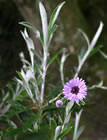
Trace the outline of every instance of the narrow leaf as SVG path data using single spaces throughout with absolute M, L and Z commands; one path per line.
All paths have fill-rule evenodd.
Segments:
M 21 72 L 16 71 L 19 77 L 23 82 L 24 80 L 24 79 L 21 73 Z
M 77 137 L 76 135 L 77 139 L 79 139 L 80 136 L 83 132 L 85 128 L 86 127 L 82 126 L 78 129 Z
M 35 49 L 33 41 L 29 36 L 26 30 L 25 28 L 24 32 L 25 33 L 21 32 L 23 37 L 24 38 L 29 52 L 32 65 L 33 68 L 34 66 L 34 54 L 32 50 L 34 50 Z
M 87 50 L 85 49 L 87 48 L 82 48 L 79 55 L 80 61 L 80 63 L 83 58 Z
M 64 49 L 62 49 L 58 51 L 52 58 L 49 62 L 47 68 L 51 65 L 51 64 L 58 56 L 63 50 Z
M 90 51 L 89 57 L 93 55 L 99 51 L 103 46 L 101 45 L 97 45 L 99 46 L 94 47 L 91 52 Z
M 34 54 L 38 57 L 40 61 L 42 61 L 42 57 L 40 55 L 37 51 L 33 51 Z
M 79 113 L 76 113 L 75 126 L 74 131 L 73 140 L 77 140 L 78 128 L 81 115 L 82 111 L 82 108 Z
M 107 59 L 107 54 L 106 54 L 102 51 L 100 51 L 101 55 L 106 59 Z
M 58 25 L 54 24 L 56 25 L 52 25 L 54 26 L 50 29 L 49 29 L 48 33 L 49 39 L 51 35 L 55 32 L 58 27 Z
M 38 38 L 40 38 L 40 34 L 39 30 L 38 30 L 32 25 L 28 22 L 20 22 L 18 23 L 30 29 L 35 33 Z
M 61 126 L 57 126 L 55 131 L 55 135 L 54 140 L 58 140 L 57 139 L 61 131 L 62 126 L 61 128 Z
M 86 34 L 80 29 L 79 28 L 79 32 L 81 32 L 85 39 L 87 43 L 87 44 L 89 48 L 90 42 Z
M 62 132 L 61 133 L 58 137 L 58 138 L 62 138 L 69 133 L 69 132 L 72 128 L 72 126 L 68 128 L 67 128 Z
M 67 106 L 66 107 L 66 117 L 68 115 L 70 111 L 74 104 L 74 102 L 70 102 L 72 101 L 68 102 Z
M 48 27 L 47 18 L 47 14 L 45 9 L 42 3 L 40 1 L 39 5 L 41 18 L 42 24 L 42 28 L 44 41 L 44 45 L 48 44 L 47 43 L 48 37 Z
M 64 125 L 67 125 L 65 124 L 69 123 L 71 116 L 71 111 L 66 117 L 64 121 Z
M 89 47 L 91 50 L 95 45 L 96 43 L 99 38 L 103 28 L 103 23 L 101 21 L 98 29 L 91 43 Z
M 51 16 L 49 24 L 49 28 L 50 30 L 53 26 L 57 18 L 62 7 L 65 3 L 66 2 L 63 2 L 57 6 L 54 10 Z

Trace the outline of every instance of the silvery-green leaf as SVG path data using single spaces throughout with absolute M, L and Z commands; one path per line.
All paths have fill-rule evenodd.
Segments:
M 48 43 L 48 48 L 53 37 L 54 32 L 55 32 L 58 27 L 58 25 L 54 24 L 56 25 L 52 25 L 54 26 L 48 30 L 48 40 L 49 38 Z
M 35 77 L 32 71 L 31 70 L 27 70 L 26 75 L 26 80 L 29 81 L 31 79 L 35 79 Z
M 99 86 L 103 86 L 103 81 L 101 79 L 101 82 L 97 85 Z
M 85 49 L 87 48 L 82 48 L 78 57 L 79 63 L 80 64 L 87 50 Z
M 7 105 L 2 109 L 0 113 L 0 117 L 6 113 L 6 111 L 7 113 L 11 105 L 9 104 Z
M 25 53 L 21 52 L 20 51 L 19 56 L 21 59 L 25 59 L 24 54 Z
M 24 75 L 23 72 L 22 73 L 17 71 L 17 73 L 21 80 L 24 81 L 24 77 L 23 76 Z M 22 70 L 23 71 L 23 70 Z M 17 79 L 17 78 L 16 78 Z
M 58 27 L 58 25 L 54 24 L 56 25 L 52 25 L 54 26 L 48 30 L 48 37 L 50 38 L 51 35 L 55 32 Z
M 103 23 L 101 21 L 98 29 L 94 37 L 93 36 L 93 40 L 92 40 L 90 45 L 89 48 L 92 49 L 95 45 L 100 36 L 101 33 L 103 28 Z
M 29 81 L 27 80 L 25 72 L 24 73 L 23 69 L 21 69 L 21 73 L 20 73 L 22 77 L 22 81 L 23 79 L 26 83 L 27 82 Z
M 24 82 L 20 81 L 22 80 L 16 79 L 24 88 L 27 92 L 29 96 L 32 100 L 35 104 L 35 100 L 33 99 L 33 95 L 28 83 L 29 78 L 28 80 L 29 77 L 27 77 L 25 71 L 24 73 L 23 69 L 21 69 L 21 74 L 19 71 L 18 74 L 23 81 Z M 28 74 L 28 76 L 29 76 L 29 75 Z
M 8 122 L 9 126 L 13 128 L 17 128 L 17 126 L 12 120 L 8 120 Z
M 61 128 L 61 126 L 57 126 L 55 131 L 55 135 L 54 140 L 58 140 L 57 139 L 61 131 L 62 126 Z
M 33 53 L 38 57 L 41 62 L 42 60 L 42 58 L 38 52 L 34 51 Z M 33 50 L 32 49 L 32 51 L 33 51 Z
M 21 32 L 23 37 L 24 38 L 27 45 L 28 50 L 30 55 L 32 66 L 33 68 L 34 66 L 34 53 L 31 51 L 34 50 L 34 44 L 32 40 L 29 36 L 25 28 L 24 32 Z
M 69 112 L 73 106 L 74 104 L 74 102 L 69 101 L 66 107 L 66 117 L 69 113 Z
M 74 131 L 73 140 L 77 140 L 78 128 L 81 115 L 83 110 L 81 109 L 79 113 L 76 113 L 75 126 Z
M 70 121 L 71 115 L 71 111 L 66 117 L 64 121 L 64 125 L 65 125 Z
M 58 56 L 63 50 L 64 49 L 60 49 L 51 59 L 48 64 L 47 67 L 48 68 L 51 64 Z
M 45 9 L 42 3 L 40 1 L 39 5 L 41 18 L 42 24 L 42 28 L 44 41 L 44 45 L 46 46 L 48 38 L 48 27 L 47 18 L 47 14 Z
M 107 54 L 106 54 L 102 51 L 100 51 L 101 55 L 106 59 L 107 59 Z
M 41 77 L 43 73 L 42 74 L 41 66 L 39 64 L 35 62 L 36 72 L 38 72 L 40 75 Z
M 87 43 L 87 44 L 89 48 L 90 42 L 86 34 L 85 35 L 85 31 L 84 33 L 80 28 L 79 31 L 80 32 L 81 32 L 85 39 Z
M 67 55 L 66 51 L 67 51 L 64 47 L 63 52 L 61 59 L 60 72 L 61 80 L 63 87 L 64 85 L 64 64 L 66 60 L 69 55 L 68 53 Z
M 19 24 L 23 25 L 28 28 L 32 30 L 36 35 L 36 37 L 40 38 L 40 34 L 39 30 L 38 30 L 32 25 L 28 22 L 19 22 Z
M 23 64 L 23 66 L 24 70 L 27 66 L 25 65 L 32 66 L 30 63 L 31 62 L 29 62 L 25 59 L 21 59 L 21 60 Z
M 80 136 L 83 132 L 85 128 L 84 126 L 81 126 L 78 130 L 76 137 L 77 140 L 78 140 Z
M 20 84 L 23 85 L 23 82 L 17 78 L 14 79 Z
M 0 111 L 3 106 L 5 102 L 9 97 L 9 92 L 7 92 L 5 96 L 4 94 L 4 98 L 3 96 L 2 101 L 0 104 Z
M 28 50 L 33 49 L 34 51 L 35 48 L 32 40 L 29 36 L 25 27 L 24 32 L 21 32 L 23 36 L 23 37 L 25 40 L 27 44 Z
M 49 25 L 49 29 L 52 28 L 58 16 L 61 9 L 65 2 L 63 2 L 57 6 L 53 12 L 50 19 Z
M 97 45 L 99 46 L 94 47 L 91 51 L 89 55 L 89 57 L 93 55 L 99 51 L 103 46 L 101 45 Z
M 63 130 L 59 136 L 57 137 L 61 139 L 62 138 L 69 133 L 69 132 L 72 128 L 72 126 L 69 127 Z
M 96 44 L 99 37 L 99 38 L 103 28 L 103 23 L 102 22 L 100 22 L 100 25 L 93 39 L 89 46 L 88 49 L 85 54 L 83 58 L 81 61 L 79 60 L 80 61 L 80 64 L 78 66 L 77 70 L 76 70 L 77 72 L 75 73 L 74 77 L 77 77 L 80 72 L 80 71 L 82 67 L 88 57 L 93 48 L 94 48 L 95 44 Z M 80 58 L 79 58 L 80 59 Z

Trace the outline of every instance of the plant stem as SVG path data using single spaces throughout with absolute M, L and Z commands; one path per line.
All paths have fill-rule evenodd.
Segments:
M 41 107 L 43 103 L 44 93 L 45 85 L 45 81 L 47 69 L 47 49 L 44 49 L 44 54 L 42 66 L 43 68 L 42 81 L 43 79 L 41 87 Z M 46 48 L 45 46 L 44 48 Z
M 77 77 L 79 74 L 82 67 L 88 56 L 90 52 L 90 49 L 88 49 L 80 63 L 77 69 L 77 71 L 74 77 Z
M 63 93 L 59 93 L 55 98 L 51 99 L 48 103 L 43 106 L 43 108 L 47 106 L 57 100 L 62 94 Z
M 94 85 L 88 88 L 88 90 L 91 90 L 97 88 L 105 90 L 107 90 L 107 87 L 105 86 Z

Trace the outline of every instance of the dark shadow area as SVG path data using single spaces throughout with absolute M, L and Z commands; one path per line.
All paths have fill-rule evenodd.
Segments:
M 23 20 L 23 17 L 22 17 L 17 9 L 15 4 L 11 1 L 8 1 L 10 2 L 3 0 L 5 1 L 0 1 L 0 74 L 0 84 L 1 88 L 3 86 L 9 81 L 16 75 L 16 70 L 19 70 L 21 66 L 20 58 L 19 57 L 19 53 L 22 51 L 26 52 L 26 46 L 24 41 L 20 32 L 20 30 L 23 30 L 23 26 L 22 28 L 18 23 Z

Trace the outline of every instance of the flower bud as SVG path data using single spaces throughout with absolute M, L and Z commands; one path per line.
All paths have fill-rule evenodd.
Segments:
M 61 100 L 57 100 L 56 103 L 56 107 L 61 107 L 63 105 L 63 101 Z

